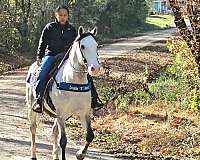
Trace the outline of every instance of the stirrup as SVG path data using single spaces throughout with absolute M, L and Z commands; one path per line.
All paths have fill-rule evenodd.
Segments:
M 92 102 L 92 107 L 94 111 L 97 111 L 101 109 L 102 107 L 103 109 L 103 105 L 104 105 L 100 99 L 98 97 L 96 100 Z
M 41 99 L 37 99 L 34 103 L 32 107 L 32 110 L 37 113 L 42 113 L 43 111 L 43 104 Z

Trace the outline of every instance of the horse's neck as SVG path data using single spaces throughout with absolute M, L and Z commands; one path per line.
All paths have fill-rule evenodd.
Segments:
M 58 72 L 57 77 L 56 75 L 56 79 L 59 83 L 60 81 L 69 83 L 86 84 L 88 82 L 87 79 L 87 73 L 85 72 L 79 72 L 83 69 L 79 63 L 78 60 L 76 53 L 76 46 L 74 46 L 70 52 L 68 60 L 65 62 Z

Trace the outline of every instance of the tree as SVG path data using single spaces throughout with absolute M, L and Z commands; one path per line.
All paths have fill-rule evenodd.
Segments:
M 185 40 L 193 55 L 196 63 L 198 67 L 198 72 L 200 77 L 200 4 L 199 0 L 187 0 L 183 1 L 169 0 L 170 5 L 174 14 L 176 27 L 179 29 L 179 32 L 183 38 Z M 189 19 L 190 24 L 192 27 L 192 31 L 191 31 L 188 29 L 184 19 L 184 18 L 186 15 Z M 185 10 L 183 9 L 186 8 Z
M 144 0 L 125 0 L 121 1 L 115 0 L 106 0 L 108 1 L 104 1 L 104 3 L 101 8 L 100 17 L 99 16 L 98 27 L 99 25 L 103 32 L 104 33 L 108 34 L 106 33 L 116 34 L 119 32 L 120 32 L 125 29 L 129 30 L 136 26 L 141 25 L 143 24 L 147 15 L 148 15 L 149 5 L 148 1 Z M 100 25 L 103 24 L 103 26 Z
M 44 26 L 49 22 L 54 20 L 54 9 L 59 5 L 63 4 L 67 4 L 70 8 L 70 17 L 71 21 L 77 28 L 81 25 L 88 28 L 93 28 L 94 26 L 98 26 L 100 35 L 101 37 L 116 36 L 124 30 L 130 30 L 136 26 L 142 24 L 148 12 L 148 5 L 147 1 L 151 0 L 125 0 L 121 1 L 115 0 L 50 0 L 1 0 L 0 3 L 0 45 L 6 48 L 12 49 L 27 53 L 32 52 L 36 49 L 41 32 Z

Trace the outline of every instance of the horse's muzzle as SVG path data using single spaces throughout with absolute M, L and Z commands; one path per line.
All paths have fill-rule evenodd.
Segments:
M 99 65 L 93 65 L 93 64 L 89 66 L 88 69 L 88 73 L 93 76 L 97 74 L 98 74 L 99 70 L 100 72 L 100 67 L 102 67 L 98 64 Z

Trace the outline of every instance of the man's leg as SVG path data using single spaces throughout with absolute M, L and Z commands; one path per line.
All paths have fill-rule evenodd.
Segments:
M 92 78 L 88 73 L 88 80 L 91 84 L 91 97 L 92 95 L 91 99 L 92 97 L 91 102 L 91 107 L 96 111 L 102 108 L 103 104 L 99 97 L 95 86 Z
M 55 62 L 55 60 L 54 56 L 46 56 L 42 59 L 42 63 L 39 69 L 40 71 L 38 78 L 37 83 L 35 90 L 36 92 L 36 96 L 37 100 L 36 101 L 33 105 L 33 111 L 40 113 L 43 111 L 43 98 L 46 86 L 47 83 L 50 77 L 48 75 Z

